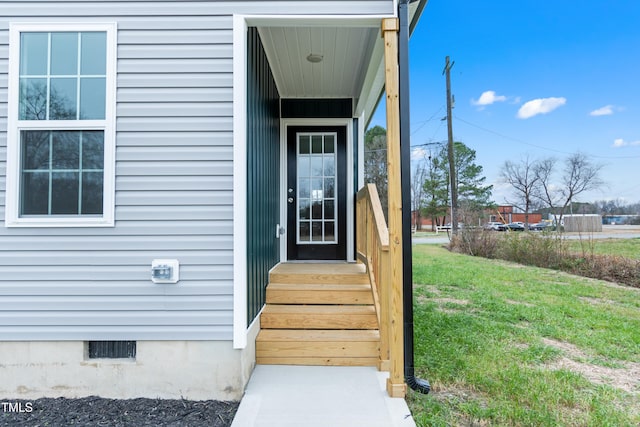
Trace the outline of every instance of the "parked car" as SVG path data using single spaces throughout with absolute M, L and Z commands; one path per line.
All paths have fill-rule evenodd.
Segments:
M 505 223 L 492 221 L 485 224 L 484 228 L 488 230 L 502 231 L 506 230 L 506 225 L 504 224 Z
M 524 231 L 525 229 L 525 227 L 523 223 L 515 222 L 505 225 L 507 226 L 505 227 L 512 231 Z
M 539 223 L 531 224 L 528 228 L 532 231 L 539 231 L 552 230 L 554 227 L 552 223 L 550 222 L 541 222 Z

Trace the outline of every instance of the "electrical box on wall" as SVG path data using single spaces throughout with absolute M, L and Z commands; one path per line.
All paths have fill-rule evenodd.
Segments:
M 177 283 L 179 280 L 179 261 L 174 259 L 157 259 L 152 261 L 151 276 L 151 280 L 155 283 Z

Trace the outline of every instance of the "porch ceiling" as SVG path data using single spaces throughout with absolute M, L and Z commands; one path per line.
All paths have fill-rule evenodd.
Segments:
M 381 44 L 379 28 L 375 27 L 300 26 L 302 27 L 260 27 L 259 32 L 279 90 L 282 97 L 308 97 L 315 98 L 338 97 L 352 97 L 357 104 L 372 64 L 372 59 L 376 43 Z M 322 61 L 313 64 L 306 59 L 309 54 L 322 55 Z

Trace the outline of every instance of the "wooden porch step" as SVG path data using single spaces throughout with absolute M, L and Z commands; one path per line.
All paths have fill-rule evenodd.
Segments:
M 280 283 L 270 283 L 266 290 L 266 304 L 352 304 L 356 305 L 361 304 L 373 304 L 373 299 L 370 284 L 298 284 Z
M 363 264 L 333 263 L 284 263 L 275 267 L 270 273 L 270 281 L 266 291 L 266 305 L 260 317 L 261 330 L 256 340 L 256 363 L 261 364 L 327 365 L 350 366 L 378 366 L 380 340 L 377 318 L 369 278 Z
M 256 340 L 256 362 L 260 364 L 332 365 L 365 366 L 376 366 L 379 356 L 379 331 L 375 330 L 265 330 L 260 331 Z
M 369 281 L 364 264 L 346 263 L 283 263 L 276 266 L 270 273 L 270 283 L 291 284 L 369 284 Z
M 354 329 L 358 330 L 377 329 L 378 324 L 374 305 L 282 305 L 268 304 L 263 311 L 261 317 L 261 328 L 268 329 Z

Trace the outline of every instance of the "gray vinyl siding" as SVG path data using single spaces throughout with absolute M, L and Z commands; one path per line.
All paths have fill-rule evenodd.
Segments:
M 231 340 L 233 336 L 233 74 L 232 13 L 392 14 L 392 1 L 120 1 L 96 0 L 40 1 L 18 0 L 1 2 L 0 11 L 0 220 L 4 219 L 7 137 L 8 34 L 9 22 L 117 22 L 117 103 L 115 227 L 105 228 L 7 228 L 0 223 L 0 340 Z M 150 281 L 150 262 L 158 257 L 180 260 L 180 283 L 155 285 Z

